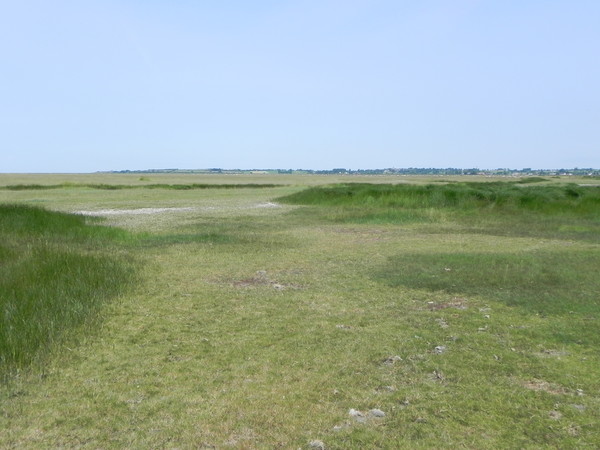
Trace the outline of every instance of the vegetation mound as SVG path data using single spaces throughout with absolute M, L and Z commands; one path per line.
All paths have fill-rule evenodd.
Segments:
M 600 203 L 600 189 L 583 187 L 575 185 L 557 186 L 519 186 L 520 183 L 490 182 L 488 183 L 456 183 L 443 185 L 375 184 L 344 184 L 313 187 L 279 199 L 279 201 L 292 204 L 335 206 L 370 206 L 404 208 L 452 208 L 457 209 L 492 208 L 534 210 L 542 212 L 552 212 L 563 211 L 567 208 L 581 213 L 596 212 Z

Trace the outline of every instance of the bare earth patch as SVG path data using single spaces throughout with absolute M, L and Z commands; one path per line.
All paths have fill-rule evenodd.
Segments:
M 455 297 L 450 301 L 442 303 L 428 302 L 428 306 L 430 310 L 440 310 L 449 308 L 460 309 L 462 310 L 467 309 L 467 301 L 465 298 Z
M 535 379 L 524 381 L 522 380 L 517 382 L 523 387 L 535 391 L 543 391 L 551 394 L 560 395 L 568 394 L 570 393 L 567 389 L 562 386 L 554 384 L 548 383 L 547 381 Z
M 292 285 L 285 285 L 270 279 L 267 275 L 266 271 L 256 271 L 256 276 L 247 279 L 237 280 L 232 283 L 233 286 L 239 288 L 244 288 L 263 285 L 268 285 L 278 290 L 282 290 L 288 288 L 298 289 L 300 286 Z

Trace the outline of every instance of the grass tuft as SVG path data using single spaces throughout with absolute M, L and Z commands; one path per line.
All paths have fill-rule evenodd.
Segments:
M 5 377 L 14 370 L 25 369 L 36 360 L 40 360 L 57 343 L 62 341 L 76 328 L 92 320 L 104 302 L 120 293 L 133 280 L 134 270 L 132 264 L 111 251 L 110 243 L 123 234 L 119 230 L 87 224 L 83 217 L 48 211 L 34 207 L 15 205 L 0 205 L 0 312 L 0 376 Z

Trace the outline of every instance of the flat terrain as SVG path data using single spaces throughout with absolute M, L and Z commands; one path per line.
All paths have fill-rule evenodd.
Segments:
M 597 215 L 578 219 L 553 215 L 549 220 L 500 214 L 495 226 L 488 217 L 475 212 L 468 217 L 431 208 L 410 220 L 349 219 L 346 207 L 324 208 L 279 200 L 306 188 L 335 183 L 439 184 L 445 181 L 499 181 L 494 179 L 441 177 L 227 176 L 110 174 L 58 175 L 0 175 L 0 202 L 40 206 L 52 210 L 104 218 L 102 224 L 127 230 L 136 238 L 119 249 L 138 262 L 139 281 L 104 306 L 99 323 L 81 333 L 75 344 L 57 346 L 39 367 L 24 371 L 0 389 L 0 448 L 327 448 L 596 448 L 600 446 L 600 360 L 598 271 L 600 243 Z M 143 188 L 144 184 L 194 184 L 271 184 L 277 186 L 203 189 Z M 18 185 L 63 185 L 58 188 L 11 190 L 2 187 Z M 547 179 L 546 185 L 585 184 L 586 180 Z M 139 186 L 131 189 L 100 189 L 98 184 Z

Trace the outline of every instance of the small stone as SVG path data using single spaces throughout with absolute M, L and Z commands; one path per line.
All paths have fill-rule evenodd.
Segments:
M 586 408 L 585 405 L 577 404 L 572 404 L 571 406 L 578 411 L 581 412 L 585 411 Z
M 436 346 L 434 350 L 435 353 L 438 354 L 444 353 L 446 350 L 446 346 Z
M 361 423 L 366 423 L 367 419 L 362 412 L 359 411 L 354 409 L 350 409 L 349 414 L 356 422 Z
M 371 409 L 369 412 L 372 416 L 377 417 L 385 417 L 385 413 L 382 410 L 378 409 Z
M 551 419 L 558 420 L 562 418 L 562 413 L 558 412 L 560 411 L 553 410 L 549 412 L 549 415 Z
M 443 373 L 439 371 L 435 370 L 433 372 L 433 378 L 434 380 L 443 381 L 445 380 L 445 377 Z
M 402 361 L 402 357 L 398 355 L 394 355 L 396 356 L 391 356 L 386 358 L 383 362 L 383 364 L 388 365 L 393 365 L 397 362 Z
M 310 440 L 309 446 L 311 449 L 324 450 L 326 449 L 324 442 L 320 440 L 312 440 L 311 442 Z
M 576 391 L 578 396 L 582 396 L 584 395 L 584 391 L 581 389 L 576 389 Z
M 436 321 L 441 328 L 448 328 L 449 326 L 447 322 L 442 318 L 437 318 Z

